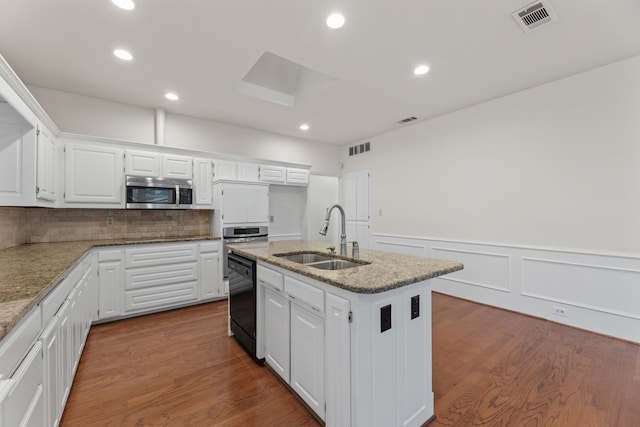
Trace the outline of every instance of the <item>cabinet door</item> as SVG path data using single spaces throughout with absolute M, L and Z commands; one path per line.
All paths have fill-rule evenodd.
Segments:
M 223 296 L 222 284 L 220 270 L 220 258 L 218 253 L 205 253 L 199 255 L 200 289 L 200 299 L 208 299 Z
M 212 173 L 213 167 L 211 159 L 201 158 L 194 158 L 194 182 L 195 204 L 201 206 L 210 206 L 213 202 L 213 177 Z
M 350 377 L 351 371 L 351 353 L 350 349 L 351 343 L 350 301 L 327 292 L 326 305 L 326 353 L 327 357 L 326 364 L 326 425 L 331 426 L 350 425 L 351 413 L 350 397 L 351 385 Z
M 66 144 L 65 151 L 65 202 L 72 203 L 113 204 L 121 204 L 123 199 L 123 152 L 120 148 L 83 144 L 70 142 Z
M 59 421 L 59 409 L 60 382 L 59 377 L 60 373 L 59 344 L 59 322 L 57 317 L 53 317 L 41 335 L 41 341 L 43 348 L 43 391 L 45 419 L 45 425 L 50 426 L 57 426 Z
M 265 362 L 284 380 L 289 384 L 290 376 L 290 363 L 289 328 L 290 317 L 289 302 L 282 294 L 267 288 L 265 292 Z
M 356 173 L 356 220 L 361 221 L 367 221 L 370 219 L 369 204 L 369 171 L 360 171 Z
M 120 317 L 123 313 L 124 291 L 123 284 L 124 280 L 123 267 L 123 263 L 121 259 L 116 260 L 100 262 L 98 268 L 98 280 L 99 294 L 98 298 L 99 304 L 99 319 L 101 320 L 113 317 Z
M 31 205 L 36 184 L 31 176 L 35 167 L 36 129 L 28 124 L 17 111 L 12 108 L 8 103 L 0 102 L 0 205 L 7 206 L 18 206 Z
M 193 178 L 192 161 L 192 157 L 169 154 L 162 154 L 163 168 L 163 177 L 168 178 L 191 179 Z
M 237 179 L 240 181 L 254 182 L 258 181 L 259 175 L 259 165 L 255 164 L 245 163 L 237 163 L 237 175 L 238 173 Z
M 15 382 L 8 394 L 4 396 L 4 400 L 0 401 L 0 425 L 7 426 L 23 426 L 27 425 L 36 426 L 40 426 L 44 425 L 44 411 L 42 395 L 43 389 L 42 381 L 43 379 L 43 372 L 42 345 L 40 341 L 36 341 L 12 377 Z
M 285 167 L 266 165 L 261 165 L 259 169 L 259 180 L 263 182 L 275 183 L 284 184 L 286 181 L 286 169 Z
M 324 319 L 317 315 L 310 312 L 294 303 L 291 303 L 291 371 L 290 385 L 294 390 L 324 421 L 325 415 L 324 374 Z
M 286 173 L 287 177 L 286 181 L 288 185 L 300 185 L 305 186 L 309 185 L 309 177 L 310 173 L 309 170 L 304 169 L 292 168 L 287 168 Z
M 237 180 L 237 165 L 235 162 L 223 161 L 216 160 L 214 163 L 214 180 Z
M 56 164 L 56 143 L 46 129 L 42 129 L 38 131 L 37 158 L 37 179 L 36 198 L 46 200 L 55 201 L 57 197 L 56 190 L 56 175 L 57 171 Z
M 125 169 L 127 175 L 150 177 L 160 177 L 162 164 L 161 161 L 161 157 L 160 153 L 153 151 L 126 150 L 125 159 Z
M 225 185 L 222 190 L 223 204 L 223 219 L 225 223 L 243 223 L 247 222 L 247 199 L 245 186 L 237 184 L 232 184 L 230 185 Z
M 341 182 L 341 203 L 345 211 L 346 221 L 355 221 L 357 218 L 357 181 L 355 173 L 348 173 L 343 176 Z
M 264 185 L 248 185 L 246 188 L 246 219 L 248 223 L 264 223 L 268 222 L 269 210 L 268 187 Z

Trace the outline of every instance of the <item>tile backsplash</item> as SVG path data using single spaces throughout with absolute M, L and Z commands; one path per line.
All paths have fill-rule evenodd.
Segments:
M 20 245 L 25 243 L 25 228 L 26 208 L 0 207 L 0 250 L 10 247 Z
M 98 209 L 61 209 L 27 208 L 24 230 L 24 242 L 29 243 L 52 242 L 85 240 L 160 238 L 187 237 L 210 234 L 210 212 L 206 210 L 120 210 Z

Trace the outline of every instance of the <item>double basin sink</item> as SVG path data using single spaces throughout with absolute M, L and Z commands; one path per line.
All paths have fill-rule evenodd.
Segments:
M 366 265 L 371 263 L 364 261 L 359 261 L 343 259 L 332 255 L 314 252 L 304 252 L 306 253 L 284 254 L 275 254 L 275 256 L 294 262 L 318 269 L 329 270 L 339 270 Z

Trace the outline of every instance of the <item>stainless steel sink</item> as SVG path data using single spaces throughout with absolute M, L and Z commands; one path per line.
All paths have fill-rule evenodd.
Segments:
M 293 262 L 304 264 L 308 264 L 317 262 L 321 261 L 325 261 L 335 259 L 329 255 L 325 255 L 316 253 L 298 253 L 296 254 L 276 254 L 275 256 L 283 258 Z
M 338 270 L 366 265 L 370 263 L 365 261 L 359 262 L 337 258 L 331 255 L 312 252 L 307 253 L 285 254 L 275 254 L 275 256 L 311 267 L 326 270 Z
M 306 265 L 311 267 L 326 270 L 339 270 L 361 266 L 368 264 L 369 263 L 358 263 L 351 261 L 340 259 L 333 259 L 331 260 L 318 262 Z

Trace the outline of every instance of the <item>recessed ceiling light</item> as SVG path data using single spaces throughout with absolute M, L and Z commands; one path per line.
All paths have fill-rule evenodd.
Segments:
M 169 99 L 170 100 L 175 101 L 179 99 L 178 95 L 175 94 L 170 92 L 165 94 L 165 98 Z
M 310 129 L 310 126 L 307 124 L 301 124 L 299 127 L 301 130 L 306 131 Z
M 430 68 L 426 65 L 418 65 L 414 70 L 414 74 L 418 75 L 422 75 L 426 74 L 429 70 Z
M 125 50 L 121 49 L 117 49 L 113 52 L 115 56 L 123 60 L 129 61 L 133 59 L 133 57 L 131 53 Z
M 329 16 L 326 21 L 327 26 L 333 29 L 337 29 L 340 28 L 344 25 L 345 21 L 345 20 L 344 16 L 338 13 L 334 13 Z
M 121 8 L 126 10 L 130 10 L 134 9 L 135 5 L 133 1 L 134 0 L 112 0 L 113 3 L 117 6 Z

